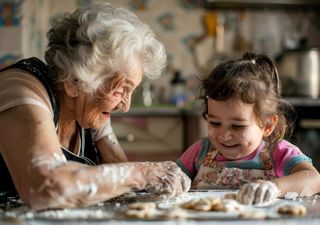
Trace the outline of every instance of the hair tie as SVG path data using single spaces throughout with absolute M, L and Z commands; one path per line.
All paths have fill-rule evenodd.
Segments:
M 255 65 L 256 64 L 256 60 L 255 59 L 251 59 L 250 62 Z

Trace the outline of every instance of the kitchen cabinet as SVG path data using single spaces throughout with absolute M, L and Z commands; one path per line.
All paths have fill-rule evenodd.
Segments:
M 304 154 L 311 158 L 315 167 L 320 171 L 320 99 L 304 98 L 297 98 L 292 97 L 285 99 L 294 106 L 296 113 L 296 120 L 295 125 L 292 136 L 289 140 L 300 148 Z
M 133 108 L 127 113 L 116 113 L 112 115 L 112 125 L 115 133 L 119 141 L 130 161 L 145 161 L 143 160 L 153 161 L 176 160 L 186 148 L 198 139 L 201 134 L 201 118 L 195 111 L 176 108 L 172 107 L 173 108 Z

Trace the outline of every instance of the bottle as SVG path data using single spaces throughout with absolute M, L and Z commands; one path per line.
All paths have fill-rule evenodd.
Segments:
M 187 97 L 185 91 L 185 85 L 186 81 L 181 77 L 181 75 L 180 71 L 175 71 L 174 74 L 173 78 L 171 81 L 171 91 L 170 100 L 169 98 L 170 103 L 175 104 L 176 106 L 180 108 L 184 106 L 187 99 Z

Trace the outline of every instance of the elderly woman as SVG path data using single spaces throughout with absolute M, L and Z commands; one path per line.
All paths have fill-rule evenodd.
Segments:
M 46 64 L 36 58 L 24 59 L 0 71 L 0 161 L 1 191 L 16 191 L 24 202 L 36 210 L 51 208 L 67 208 L 85 206 L 109 199 L 133 190 L 145 190 L 152 193 L 170 197 L 188 190 L 190 185 L 190 179 L 172 162 L 128 162 L 112 130 L 110 123 L 110 114 L 118 109 L 124 112 L 129 110 L 132 93 L 140 83 L 144 74 L 151 78 L 156 77 L 165 66 L 166 58 L 163 45 L 156 40 L 149 27 L 125 9 L 115 8 L 108 4 L 84 6 L 65 17 L 48 32 L 49 43 L 45 56 Z

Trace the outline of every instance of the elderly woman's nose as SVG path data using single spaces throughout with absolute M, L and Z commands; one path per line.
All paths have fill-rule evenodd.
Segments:
M 121 99 L 120 101 L 115 108 L 116 111 L 117 109 L 121 111 L 122 112 L 128 112 L 130 108 L 131 102 L 131 94 L 124 94 Z

